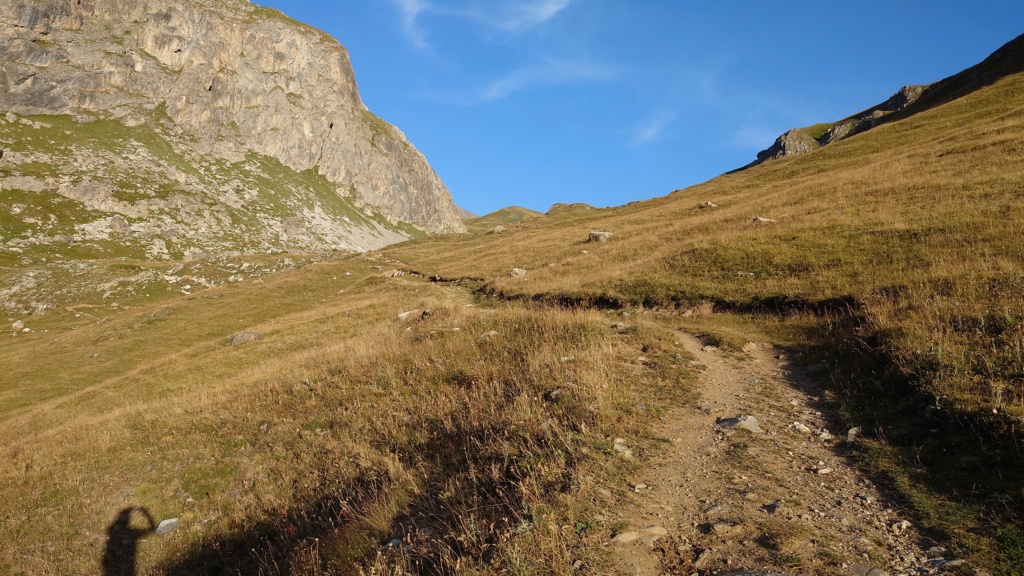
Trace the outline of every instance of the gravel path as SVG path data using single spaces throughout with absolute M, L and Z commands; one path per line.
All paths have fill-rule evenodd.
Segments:
M 680 407 L 668 413 L 657 435 L 671 440 L 671 446 L 631 481 L 632 500 L 614 519 L 621 527 L 608 544 L 621 573 L 648 575 L 765 574 L 922 575 L 947 573 L 962 564 L 923 537 L 846 458 L 848 430 L 827 430 L 826 418 L 816 407 L 823 404 L 812 375 L 824 366 L 797 367 L 771 345 L 748 344 L 742 353 L 729 354 L 703 345 L 690 335 L 680 334 L 681 343 L 697 358 L 693 365 L 701 370 L 699 407 Z

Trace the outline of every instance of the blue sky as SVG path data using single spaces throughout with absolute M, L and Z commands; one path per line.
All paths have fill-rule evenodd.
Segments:
M 350 52 L 363 100 L 376 114 L 401 128 L 444 180 L 459 205 L 480 215 L 513 204 L 545 212 L 553 202 L 583 202 L 604 207 L 663 195 L 746 164 L 787 129 L 841 118 L 884 100 L 903 85 L 933 82 L 972 65 L 1024 31 L 1024 3 L 1019 0 L 952 1 L 756 0 L 269 0 L 258 1 L 334 35 Z

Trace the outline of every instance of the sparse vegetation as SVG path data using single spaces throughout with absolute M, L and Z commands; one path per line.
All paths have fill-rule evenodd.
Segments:
M 48 252 L 31 248 L 0 261 L 5 278 L 30 265 L 56 287 L 84 281 L 44 315 L 25 315 L 31 331 L 13 333 L 0 352 L 0 442 L 7 456 L 0 463 L 0 572 L 39 574 L 94 573 L 105 552 L 103 531 L 121 511 L 143 506 L 156 518 L 180 518 L 179 530 L 148 541 L 139 557 L 141 572 L 170 575 L 224 572 L 291 574 L 599 573 L 608 567 L 600 543 L 621 527 L 603 511 L 622 500 L 617 492 L 599 501 L 597 488 L 623 485 L 624 475 L 665 444 L 650 432 L 666 404 L 693 401 L 691 382 L 698 369 L 677 361 L 674 334 L 682 328 L 734 354 L 755 328 L 828 368 L 820 374 L 843 426 L 863 425 L 866 439 L 848 453 L 872 479 L 888 487 L 927 535 L 1001 576 L 1023 573 L 1024 471 L 1018 447 L 1024 408 L 1024 198 L 1022 76 L 1018 73 L 939 106 L 803 156 L 770 163 L 651 201 L 608 210 L 569 205 L 518 225 L 514 239 L 484 234 L 415 240 L 377 254 L 310 263 L 286 273 L 183 294 L 160 283 L 138 285 L 116 306 L 107 300 L 125 277 L 187 275 L 209 266 L 227 276 L 238 268 L 221 260 L 155 264 L 113 242 L 75 243 Z M 191 176 L 219 186 L 243 165 L 195 165 L 178 156 L 155 131 L 99 121 L 81 126 L 55 116 L 46 128 L 0 125 L 4 145 L 60 154 L 64 141 L 87 146 L 140 146 Z M 279 217 L 296 210 L 288 195 L 303 188 L 336 215 L 379 222 L 342 197 L 313 170 L 297 173 L 273 160 L 252 154 L 243 163 L 260 208 L 231 214 L 237 224 L 259 226 L 260 209 Z M 842 557 L 827 547 L 811 550 L 813 536 L 804 526 L 774 518 L 760 525 L 761 544 L 780 565 L 800 570 L 811 556 L 836 565 Z M 12 204 L 25 204 L 26 217 L 56 221 L 61 232 L 67 208 L 55 195 L 4 189 L 0 240 L 27 234 L 26 220 L 7 216 Z M 745 434 L 734 439 L 730 454 L 742 463 L 761 440 Z M 47 178 L 46 164 L 26 163 L 18 174 Z M 227 339 L 246 329 L 263 337 L 235 347 Z M 588 243 L 588 230 L 611 230 L 610 242 Z M 62 261 L 71 257 L 92 262 L 82 270 Z M 691 310 L 726 313 L 693 318 Z M 529 272 L 511 279 L 514 266 Z

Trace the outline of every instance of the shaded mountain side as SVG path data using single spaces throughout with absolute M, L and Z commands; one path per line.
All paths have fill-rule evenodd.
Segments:
M 792 129 L 779 137 L 771 147 L 758 153 L 757 160 L 739 170 L 752 167 L 771 160 L 807 153 L 832 143 L 866 131 L 886 123 L 901 119 L 949 102 L 991 84 L 1004 77 L 1024 71 L 1024 34 L 1002 47 L 981 63 L 955 75 L 930 85 L 917 85 L 905 86 L 883 103 L 833 123 L 823 123 L 808 127 Z

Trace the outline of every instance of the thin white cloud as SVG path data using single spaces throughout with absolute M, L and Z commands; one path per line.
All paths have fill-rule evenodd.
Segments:
M 495 26 L 509 32 L 521 32 L 540 25 L 552 19 L 572 4 L 574 0 L 539 0 L 527 3 L 519 2 L 505 3 L 496 10 L 488 21 Z
M 486 101 L 499 100 L 519 91 L 540 85 L 555 85 L 591 81 L 600 81 L 612 78 L 615 74 L 611 70 L 605 67 L 588 63 L 548 61 L 544 63 L 518 69 L 490 83 L 478 91 L 479 100 Z
M 427 39 L 427 32 L 420 26 L 419 17 L 425 13 L 458 18 L 471 21 L 508 34 L 518 34 L 539 26 L 553 19 L 578 0 L 440 0 L 430 3 L 426 0 L 390 0 L 398 10 L 403 31 L 411 44 L 420 49 L 427 49 L 431 47 Z
M 424 0 L 392 0 L 393 4 L 398 8 L 400 14 L 402 27 L 409 41 L 416 47 L 420 49 L 428 49 L 430 46 L 426 39 L 425 33 L 419 26 L 418 19 L 421 14 L 432 7 Z
M 631 133 L 628 143 L 631 148 L 639 147 L 652 142 L 660 138 L 666 129 L 675 119 L 677 115 L 675 111 L 663 110 L 651 114 L 648 118 L 634 127 Z

